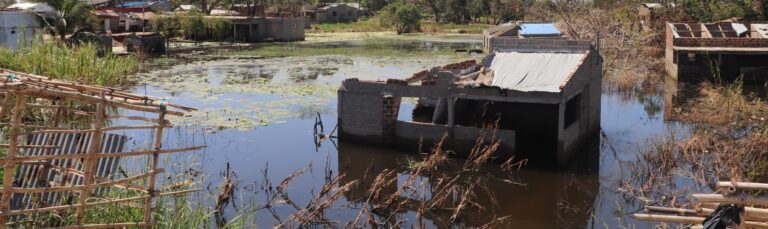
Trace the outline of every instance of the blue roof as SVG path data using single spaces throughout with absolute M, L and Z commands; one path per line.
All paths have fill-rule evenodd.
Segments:
M 118 7 L 136 7 L 143 6 L 148 3 L 147 2 L 139 1 L 135 1 L 131 2 L 126 2 L 114 4 Z
M 520 34 L 524 36 L 529 35 L 558 35 L 562 34 L 559 29 L 558 29 L 553 25 L 555 24 L 547 23 L 523 23 L 520 27 Z

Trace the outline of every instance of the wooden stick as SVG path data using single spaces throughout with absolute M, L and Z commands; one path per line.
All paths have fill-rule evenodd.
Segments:
M 7 217 L 7 216 L 20 215 L 34 213 L 46 212 L 64 210 L 69 209 L 76 208 L 80 207 L 80 204 L 74 204 L 70 205 L 64 205 L 49 207 L 33 209 L 15 210 L 7 212 L 0 212 L 0 216 Z M 144 195 L 142 196 L 134 197 L 118 199 L 103 201 L 87 203 L 84 206 L 89 207 L 111 204 L 122 203 L 141 200 L 147 199 L 149 195 Z M 178 195 L 185 194 L 193 192 L 199 192 L 201 189 L 194 189 L 190 190 L 186 190 L 173 192 L 162 193 L 157 196 L 165 196 Z
M 653 214 L 635 213 L 632 217 L 639 220 L 650 221 L 656 221 L 677 223 L 688 224 L 701 224 L 705 219 L 705 217 L 687 216 L 662 215 L 657 214 Z M 768 223 L 763 222 L 749 221 L 743 221 L 743 226 L 750 228 L 768 228 Z
M 3 184 L 2 206 L 0 207 L 0 211 L 4 212 L 10 210 L 11 191 L 14 183 L 14 179 L 13 175 L 15 170 L 15 164 L 13 160 L 16 156 L 18 150 L 19 132 L 24 110 L 25 102 L 27 98 L 25 94 L 17 94 L 15 105 L 13 109 L 14 114 L 12 127 L 10 131 L 10 146 L 7 152 L 6 159 L 11 159 L 6 162 L 4 168 L 5 170 Z M 6 217 L 0 217 L 0 225 L 5 225 Z
M 132 223 L 121 223 L 99 224 L 88 224 L 72 226 L 62 227 L 57 227 L 55 228 L 70 229 L 93 229 L 114 228 L 122 228 L 143 227 L 150 227 L 155 225 L 155 223 L 138 222 L 134 222 Z
M 142 151 L 134 152 L 112 153 L 99 153 L 94 155 L 84 154 L 76 154 L 54 155 L 28 156 L 14 158 L 12 161 L 21 162 L 33 162 L 49 160 L 60 159 L 72 159 L 95 158 L 106 158 L 117 157 L 140 156 L 153 154 L 156 152 L 160 154 L 178 153 L 192 151 L 200 150 L 206 148 L 206 146 L 198 146 L 194 147 L 190 147 L 177 149 L 170 149 L 155 151 Z M 12 159 L 0 159 L 0 161 L 7 161 Z
M 80 207 L 77 208 L 77 219 L 75 222 L 79 225 L 83 224 L 83 218 L 85 215 L 85 204 L 91 194 L 90 190 L 88 187 L 92 185 L 93 181 L 93 175 L 96 170 L 96 167 L 98 162 L 94 156 L 101 151 L 101 140 L 104 134 L 103 130 L 106 121 L 107 113 L 107 104 L 106 100 L 102 100 L 100 103 L 96 104 L 96 120 L 93 126 L 96 131 L 91 134 L 91 144 L 88 149 L 88 155 L 93 157 L 86 158 L 83 167 L 85 175 L 84 177 L 84 185 L 80 189 Z M 100 97 L 104 99 L 104 91 L 102 91 Z
M 16 147 L 26 149 L 55 149 L 60 148 L 59 146 L 51 145 L 21 145 Z M 8 144 L 0 144 L 0 148 L 8 148 L 11 146 Z
M 768 184 L 764 183 L 759 183 L 741 182 L 721 181 L 717 183 L 717 187 L 720 188 L 726 188 L 754 190 L 768 190 Z
M 152 171 L 139 175 L 127 178 L 106 182 L 101 183 L 97 183 L 89 185 L 83 185 L 64 187 L 58 187 L 36 188 L 13 188 L 11 192 L 18 193 L 38 193 L 53 192 L 72 191 L 80 189 L 93 189 L 97 188 L 110 186 L 127 183 L 138 180 L 143 179 L 157 173 L 162 173 L 164 169 L 160 169 L 157 171 Z
M 155 175 L 149 177 L 150 181 L 147 190 L 149 194 L 149 199 L 147 200 L 144 213 L 145 223 L 152 223 L 152 199 L 155 193 L 156 177 Z M 155 141 L 155 151 L 152 155 L 152 159 L 151 170 L 157 169 L 159 162 L 159 152 L 162 148 L 162 143 L 164 130 L 162 127 L 157 129 Z M 157 119 L 159 121 L 158 125 L 163 126 L 162 120 L 165 120 L 165 112 L 162 111 Z M 165 106 L 161 105 L 161 109 L 164 111 L 166 110 Z M 145 228 L 149 228 L 148 226 Z
M 725 196 L 718 194 L 692 194 L 692 197 L 697 199 L 703 203 L 709 203 L 732 204 L 743 205 L 747 206 L 752 205 L 760 205 L 764 206 L 768 205 L 768 198 L 763 197 L 747 196 L 743 196 L 739 197 L 735 196 Z
M 108 116 L 108 119 L 121 119 L 138 121 L 142 121 L 159 123 L 160 121 L 154 118 L 150 118 L 138 116 Z M 164 120 L 163 125 L 169 125 L 170 123 L 170 121 L 166 120 Z
M 700 224 L 704 221 L 705 217 L 684 216 L 662 215 L 657 214 L 653 214 L 635 213 L 632 217 L 639 220 L 652 221 L 672 222 L 676 223 L 691 224 Z
M 166 127 L 170 127 L 166 125 L 164 126 L 161 125 L 157 126 L 122 126 L 108 127 L 104 127 L 96 129 L 82 130 L 47 130 L 33 131 L 28 134 L 34 134 L 55 133 L 79 133 L 100 132 L 111 131 L 124 130 L 128 130 L 151 129 L 157 129 Z

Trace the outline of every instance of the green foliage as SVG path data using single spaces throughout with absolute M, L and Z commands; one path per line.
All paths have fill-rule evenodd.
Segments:
M 205 33 L 204 25 L 205 27 L 204 18 L 204 14 L 197 12 L 186 12 L 184 13 L 177 14 L 179 18 L 179 28 L 182 30 L 185 37 L 193 39 L 200 38 L 204 37 Z
M 150 31 L 159 32 L 169 37 L 175 37 L 179 35 L 180 25 L 180 21 L 179 17 L 173 16 L 160 16 L 150 19 L 148 24 Z
M 60 79 L 81 82 L 81 83 L 114 86 L 127 83 L 128 76 L 138 71 L 138 60 L 134 57 L 121 57 L 111 54 L 107 54 L 102 57 L 99 56 L 100 47 L 92 44 L 80 44 L 76 46 L 64 45 L 58 45 L 48 42 L 37 42 L 30 47 L 18 50 L 0 49 L 0 68 L 4 68 L 27 73 L 49 76 L 55 79 Z
M 416 5 L 409 3 L 396 2 L 388 5 L 382 9 L 380 21 L 382 25 L 394 27 L 399 35 L 400 34 L 420 31 L 421 11 Z
M 388 0 L 365 0 L 362 2 L 362 6 L 363 6 L 369 9 L 369 10 L 378 11 L 382 9 L 386 6 L 392 2 Z
M 227 38 L 227 34 L 232 30 L 232 24 L 229 20 L 221 18 L 205 18 L 203 21 L 204 29 L 208 34 L 209 39 L 219 40 L 223 40 Z
M 53 20 L 49 27 L 53 33 L 59 36 L 63 40 L 67 34 L 75 33 L 77 31 L 88 28 L 93 23 L 93 19 L 91 13 L 93 11 L 93 7 L 86 2 L 78 0 L 40 0 L 37 2 L 44 2 L 60 12 L 58 17 L 53 19 Z

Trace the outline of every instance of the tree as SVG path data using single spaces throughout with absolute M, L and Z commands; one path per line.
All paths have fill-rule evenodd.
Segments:
M 87 30 L 93 22 L 91 12 L 93 11 L 93 7 L 86 2 L 75 0 L 42 0 L 37 2 L 46 3 L 58 11 L 58 15 L 52 21 L 50 25 L 51 32 L 55 35 L 57 35 L 63 40 L 65 39 L 67 34 L 72 34 L 82 30 Z
M 445 0 L 423 0 L 422 3 L 424 5 L 431 10 L 434 16 L 435 20 L 436 24 L 437 23 L 441 22 L 442 16 L 444 12 L 445 2 Z
M 419 7 L 411 3 L 396 2 L 385 6 L 381 11 L 381 23 L 386 26 L 390 26 L 395 28 L 398 34 L 420 31 L 421 13 Z

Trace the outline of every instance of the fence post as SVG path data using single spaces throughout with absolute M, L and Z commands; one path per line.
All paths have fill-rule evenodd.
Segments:
M 13 110 L 13 120 L 12 127 L 10 131 L 10 139 L 9 146 L 5 160 L 5 168 L 3 184 L 2 205 L 1 210 L 3 214 L 0 218 L 0 228 L 5 228 L 6 221 L 6 217 L 4 214 L 10 210 L 11 191 L 12 191 L 14 181 L 15 159 L 18 149 L 19 135 L 22 118 L 24 111 L 24 107 L 26 103 L 26 95 L 22 94 L 17 94 L 15 104 Z M 9 92 L 6 96 L 10 96 Z
M 87 200 L 90 195 L 90 190 L 87 188 L 94 182 L 94 171 L 99 160 L 94 156 L 101 152 L 101 143 L 104 132 L 103 129 L 105 124 L 106 114 L 106 105 L 105 92 L 102 90 L 100 94 L 101 101 L 97 102 L 97 108 L 94 126 L 94 132 L 92 132 L 90 145 L 88 149 L 87 156 L 83 163 L 84 173 L 84 183 L 80 191 L 79 207 L 77 209 L 76 225 L 82 225 L 82 221 L 84 216 Z
M 165 124 L 165 117 L 167 108 L 164 102 L 161 102 L 160 106 L 161 110 L 158 120 L 158 127 L 154 144 L 154 152 L 152 155 L 152 162 L 150 170 L 151 175 L 149 177 L 150 180 L 147 188 L 148 196 L 145 207 L 145 216 L 146 228 L 150 228 L 152 224 L 152 204 L 153 198 L 156 194 L 155 185 L 156 181 L 157 169 L 159 161 L 159 152 L 162 148 L 162 141 L 164 130 Z

